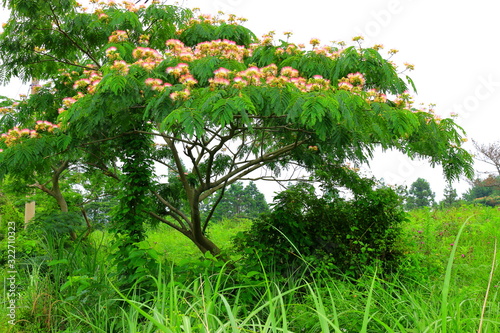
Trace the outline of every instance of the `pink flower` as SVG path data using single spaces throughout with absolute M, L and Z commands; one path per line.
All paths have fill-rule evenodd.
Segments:
M 220 78 L 227 78 L 227 77 L 231 71 L 225 68 L 222 67 L 214 71 L 215 77 Z
M 112 53 L 117 51 L 117 48 L 113 46 L 111 47 L 109 47 L 106 51 L 106 53 Z
M 191 87 L 198 83 L 198 82 L 192 75 L 188 74 L 184 75 L 179 78 L 179 81 L 189 87 Z
M 364 85 L 365 81 L 366 81 L 362 73 L 357 72 L 355 73 L 348 74 L 348 76 L 347 77 L 350 83 L 355 86 L 360 86 Z
M 129 71 L 129 66 L 125 61 L 121 60 L 115 60 L 114 64 L 110 67 L 112 70 L 116 70 L 117 71 L 121 74 L 123 75 L 127 75 Z
M 160 85 L 164 83 L 163 82 L 161 79 L 153 78 L 149 78 L 145 80 L 145 84 L 148 86 Z
M 76 101 L 77 100 L 71 97 L 68 97 L 63 99 L 63 105 L 67 107 L 68 107 L 75 103 Z
M 228 79 L 220 77 L 216 77 L 212 79 L 209 79 L 210 84 L 212 85 L 216 85 L 227 86 L 231 83 L 230 82 Z
M 291 67 L 287 66 L 288 67 L 283 67 L 280 72 L 281 75 L 291 77 L 289 78 L 294 78 L 299 76 L 299 71 Z
M 353 85 L 347 82 L 343 81 L 341 82 L 339 82 L 338 86 L 340 90 L 344 90 L 348 91 L 352 90 L 353 86 Z
M 109 42 L 112 43 L 122 42 L 127 40 L 128 39 L 128 35 L 126 31 L 121 30 L 117 30 L 112 33 L 112 34 L 108 39 Z
M 189 98 L 190 92 L 188 89 L 183 89 L 185 90 L 173 92 L 170 94 L 170 98 L 175 101 L 182 100 L 186 100 Z

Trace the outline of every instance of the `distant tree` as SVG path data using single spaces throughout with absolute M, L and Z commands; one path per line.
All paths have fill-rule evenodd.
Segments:
M 496 170 L 496 174 L 490 172 L 485 178 L 478 178 L 473 181 L 469 190 L 463 196 L 465 200 L 490 206 L 495 206 L 500 205 L 500 141 L 495 142 L 488 144 L 481 144 L 473 140 L 473 142 L 476 152 L 473 157 L 477 160 L 493 166 Z M 483 174 L 489 172 L 482 172 Z
M 456 189 L 454 189 L 451 183 L 452 182 L 448 182 L 445 188 L 444 193 L 444 199 L 440 202 L 440 206 L 443 207 L 448 207 L 452 206 L 458 202 L 458 195 Z
M 213 214 L 211 219 L 214 221 L 219 221 L 223 219 L 238 218 L 246 218 L 253 219 L 258 217 L 262 213 L 268 212 L 269 208 L 264 196 L 257 187 L 254 182 L 251 182 L 245 187 L 242 182 L 237 182 L 228 187 Z M 214 205 L 214 200 L 218 200 L 215 198 L 209 201 L 208 208 Z
M 418 178 L 411 186 L 408 192 L 406 200 L 406 209 L 413 209 L 421 207 L 430 206 L 434 205 L 435 199 L 435 193 L 431 189 L 429 182 L 422 178 Z
M 500 176 L 500 141 L 495 142 L 490 144 L 481 144 L 473 140 L 473 144 L 477 152 L 474 156 L 477 160 L 481 161 L 490 165 L 494 166 L 497 172 L 497 175 Z
M 485 204 L 489 206 L 496 206 L 500 204 L 500 177 L 495 177 L 494 175 L 490 175 L 486 178 L 482 179 L 478 178 L 473 181 L 470 189 L 463 195 L 463 199 L 470 202 Z

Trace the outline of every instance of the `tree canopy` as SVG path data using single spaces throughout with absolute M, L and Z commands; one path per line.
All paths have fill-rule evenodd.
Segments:
M 241 218 L 256 219 L 261 214 L 269 211 L 269 207 L 263 194 L 259 190 L 254 182 L 250 182 L 246 186 L 241 182 L 235 182 L 226 189 L 211 218 L 211 221 L 219 221 L 224 219 Z M 217 198 L 213 198 L 207 202 L 205 209 L 210 212 L 212 207 L 217 204 L 213 201 Z
M 435 193 L 431 189 L 429 182 L 422 178 L 418 178 L 415 182 L 412 183 L 408 192 L 407 199 L 407 205 L 406 205 L 408 209 L 412 209 L 422 207 L 428 207 L 432 206 L 435 202 Z
M 225 188 L 241 180 L 250 178 L 272 180 L 286 176 L 286 169 L 297 166 L 306 170 L 327 169 L 336 170 L 331 177 L 340 177 L 347 162 L 358 164 L 368 162 L 377 147 L 400 150 L 412 158 L 425 158 L 433 165 L 442 165 L 445 177 L 451 180 L 463 175 L 472 176 L 472 158 L 462 147 L 464 131 L 451 119 L 438 117 L 433 110 L 414 107 L 409 89 L 414 89 L 411 79 L 389 59 L 398 51 L 389 50 L 387 59 L 381 54 L 382 46 L 363 47 L 361 37 L 354 37 L 352 47 L 341 42 L 321 47 L 319 40 L 311 39 L 309 48 L 286 40 L 276 41 L 272 32 L 259 39 L 234 16 L 212 17 L 175 6 L 154 2 L 148 6 L 123 3 L 91 1 L 92 8 L 85 9 L 71 0 L 46 1 L 34 0 L 3 1 L 13 11 L 0 37 L 1 72 L 5 81 L 15 76 L 27 81 L 34 79 L 47 80 L 39 93 L 3 109 L 0 166 L 0 175 L 22 174 L 26 177 L 53 172 L 58 160 L 102 172 L 120 183 L 120 211 L 115 217 L 119 234 L 132 229 L 134 243 L 141 239 L 141 222 L 150 217 L 167 224 L 191 239 L 203 251 L 217 255 L 221 250 L 203 234 L 210 218 L 203 219 L 201 205 L 205 200 L 223 195 Z M 153 163 L 166 168 L 169 181 L 160 192 Z M 151 199 L 164 206 L 162 210 L 151 209 Z M 179 196 L 185 199 L 188 205 L 179 204 Z M 215 199 L 211 211 L 215 210 L 220 200 Z M 255 176 L 252 171 L 267 170 Z

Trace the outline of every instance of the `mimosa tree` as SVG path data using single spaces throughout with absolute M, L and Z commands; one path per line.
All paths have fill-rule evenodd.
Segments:
M 321 47 L 319 40 L 312 39 L 309 47 L 287 41 L 275 41 L 272 32 L 259 40 L 231 14 L 226 19 L 195 14 L 181 8 L 153 3 L 147 7 L 137 7 L 128 1 L 119 6 L 113 2 L 94 4 L 90 10 L 79 7 L 69 0 L 52 2 L 25 0 L 8 2 L 13 13 L 0 39 L 0 55 L 7 78 L 19 76 L 27 81 L 34 77 L 48 80 L 59 98 L 57 124 L 61 143 L 54 138 L 60 154 L 70 154 L 81 163 L 90 165 L 121 181 L 121 207 L 115 216 L 115 227 L 118 234 L 132 244 L 143 238 L 142 224 L 148 215 L 172 227 L 190 239 L 204 253 L 220 254 L 220 249 L 204 233 L 208 219 L 203 220 L 199 205 L 206 199 L 223 195 L 225 188 L 259 170 L 270 171 L 250 177 L 271 180 L 295 165 L 310 171 L 326 165 L 340 169 L 348 162 L 360 164 L 369 161 L 377 147 L 399 150 L 412 158 L 426 158 L 431 165 L 442 165 L 445 177 L 449 179 L 472 175 L 472 157 L 461 147 L 463 131 L 452 119 L 440 119 L 432 111 L 417 108 L 413 105 L 409 89 L 414 84 L 395 64 L 381 55 L 381 46 L 362 47 L 362 37 L 356 37 L 352 47 L 341 43 Z M 0 162 L 5 171 L 14 156 L 8 152 L 18 145 L 28 146 L 39 137 L 26 135 L 12 145 L 5 141 Z M 168 169 L 169 183 L 161 184 L 156 181 L 153 161 Z M 118 161 L 122 164 L 119 174 L 107 166 Z M 44 151 L 38 151 L 26 159 L 44 159 Z M 152 196 L 163 208 L 153 209 L 149 200 Z M 181 205 L 178 198 L 184 198 L 188 205 Z M 389 58 L 398 51 L 389 50 Z M 219 200 L 212 200 L 214 210 Z

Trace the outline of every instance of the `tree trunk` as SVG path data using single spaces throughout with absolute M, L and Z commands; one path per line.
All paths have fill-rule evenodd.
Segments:
M 54 172 L 52 178 L 52 186 L 51 193 L 47 192 L 54 197 L 57 203 L 60 208 L 61 212 L 68 213 L 68 205 L 61 191 L 59 184 L 59 179 L 61 174 L 68 166 L 68 161 L 64 161 L 59 167 L 54 169 Z M 70 230 L 69 234 L 72 241 L 77 240 L 77 236 L 74 230 Z
M 59 182 L 58 178 L 54 178 L 53 181 L 52 194 L 60 208 L 61 212 L 66 213 L 68 213 L 68 205 L 61 191 L 59 186 Z M 71 240 L 75 241 L 77 239 L 77 235 L 74 230 L 70 230 L 69 234 L 71 239 Z

